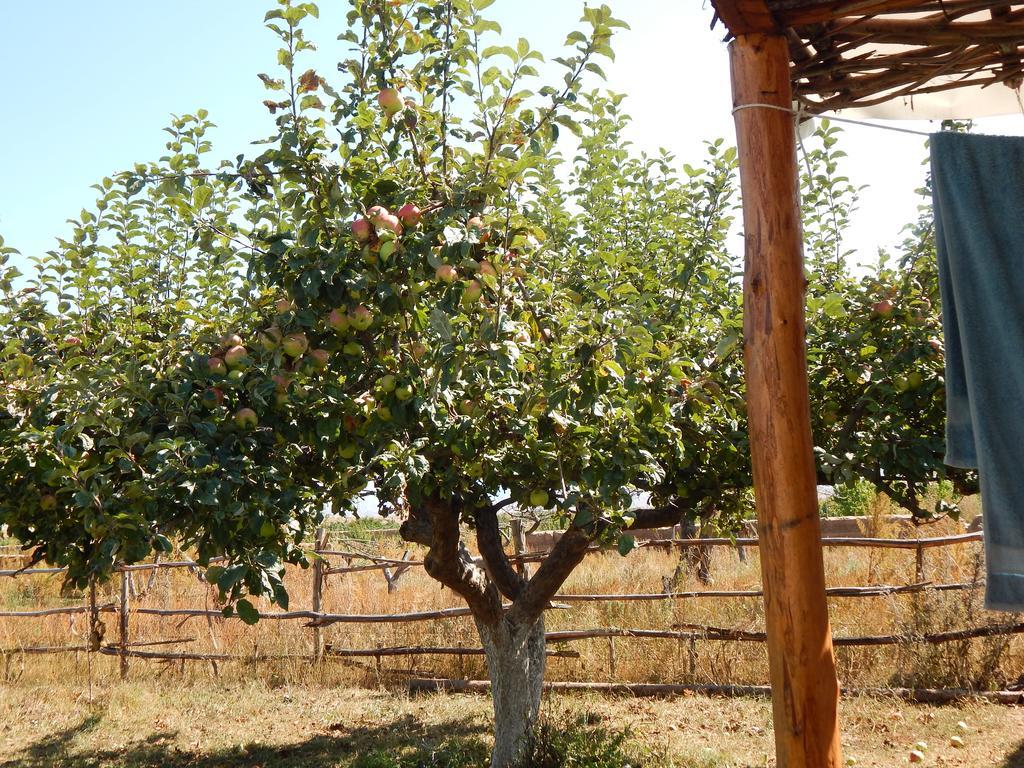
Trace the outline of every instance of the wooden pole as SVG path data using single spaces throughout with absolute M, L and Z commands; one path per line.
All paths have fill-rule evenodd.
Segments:
M 322 595 L 324 572 L 323 560 L 319 556 L 321 550 L 326 549 L 326 528 L 322 526 L 316 530 L 314 552 L 317 556 L 313 564 L 312 607 L 312 612 L 320 614 L 322 606 Z M 319 625 L 313 625 L 313 657 L 314 663 L 319 663 L 323 657 L 323 649 L 322 632 Z
M 517 517 L 512 517 L 510 524 L 510 531 L 516 559 L 516 569 L 519 574 L 525 578 L 529 578 L 529 572 L 528 567 L 521 558 L 526 552 L 526 544 L 525 533 L 521 519 Z
M 744 324 L 747 405 L 762 568 L 777 765 L 781 768 L 837 768 L 841 765 L 838 702 L 839 692 L 826 602 L 823 561 L 810 422 L 805 343 L 805 281 L 803 267 L 796 146 L 787 43 L 782 35 L 754 33 L 739 36 L 729 45 L 738 147 L 745 237 Z
M 130 581 L 131 577 L 129 573 L 121 571 L 119 617 L 120 672 L 121 679 L 126 680 L 128 675 L 129 659 L 127 653 L 129 645 L 129 609 Z

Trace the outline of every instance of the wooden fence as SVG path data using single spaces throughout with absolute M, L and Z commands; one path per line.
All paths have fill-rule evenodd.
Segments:
M 482 656 L 481 648 L 445 646 L 403 646 L 364 648 L 342 648 L 324 643 L 321 630 L 332 624 L 384 624 L 437 621 L 470 615 L 468 608 L 458 607 L 402 613 L 342 614 L 323 611 L 322 598 L 326 576 L 381 571 L 392 589 L 401 573 L 423 565 L 422 560 L 383 557 L 356 549 L 330 549 L 323 529 L 317 533 L 310 609 L 260 613 L 263 621 L 302 621 L 312 631 L 309 654 L 241 654 L 145 650 L 141 649 L 190 643 L 196 638 L 182 637 L 135 643 L 131 638 L 131 616 L 194 617 L 222 617 L 221 611 L 195 608 L 152 608 L 132 605 L 131 573 L 187 568 L 197 572 L 203 567 L 188 559 L 121 566 L 119 599 L 99 604 L 94 587 L 84 604 L 22 611 L 0 611 L 0 618 L 26 620 L 55 615 L 88 614 L 92 628 L 103 613 L 117 614 L 117 639 L 103 643 L 91 632 L 88 644 L 0 648 L 0 658 L 21 654 L 90 653 L 119 657 L 121 677 L 127 676 L 130 660 L 237 662 L 253 663 L 277 660 L 374 659 L 379 670 L 381 659 L 402 656 Z M 823 537 L 822 545 L 829 548 L 858 547 L 915 551 L 915 580 L 907 584 L 830 587 L 827 592 L 829 599 L 848 599 L 921 593 L 927 591 L 965 591 L 979 588 L 981 582 L 932 583 L 926 579 L 926 550 L 982 542 L 982 531 L 957 535 L 907 539 L 860 537 Z M 578 653 L 564 647 L 578 641 L 601 638 L 609 640 L 609 657 L 614 677 L 615 638 L 688 640 L 707 641 L 766 643 L 764 632 L 696 624 L 677 624 L 667 629 L 596 627 L 547 632 L 549 657 L 578 657 Z M 833 643 L 839 647 L 950 643 L 975 638 L 1024 634 L 1024 623 L 1010 622 L 929 634 L 836 636 Z M 753 598 L 762 596 L 762 590 L 710 590 L 623 594 L 558 594 L 552 607 L 569 610 L 574 603 Z M 676 549 L 703 547 L 757 547 L 757 538 L 677 538 L 640 541 L 637 548 Z M 681 686 L 592 683 L 552 684 L 590 687 L 666 693 L 677 689 L 762 690 L 759 686 Z M 522 535 L 511 534 L 515 552 L 509 559 L 518 567 L 542 560 L 549 552 L 525 552 Z M 413 687 L 475 690 L 481 685 L 475 681 L 414 680 Z M 59 567 L 0 568 L 0 577 L 22 578 L 63 572 Z M 992 700 L 1021 700 L 1019 692 L 1003 692 Z M 25 556 L 0 548 L 0 559 L 10 560 Z M 962 692 L 929 694 L 936 701 L 948 694 L 956 699 Z

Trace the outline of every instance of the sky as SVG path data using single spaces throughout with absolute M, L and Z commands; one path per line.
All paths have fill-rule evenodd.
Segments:
M 106 175 L 162 155 L 169 116 L 207 109 L 218 127 L 212 135 L 216 159 L 258 152 L 248 142 L 271 132 L 272 120 L 261 103 L 266 96 L 256 73 L 274 72 L 276 39 L 262 24 L 271 0 L 105 0 L 91 4 L 70 0 L 43 0 L 7 6 L 0 44 L 3 101 L 0 138 L 0 235 L 26 257 L 46 251 L 68 230 L 65 221 L 94 200 L 90 186 Z M 727 55 L 722 29 L 710 30 L 711 11 L 698 0 L 607 0 L 615 15 L 632 25 L 615 39 L 616 61 L 606 67 L 610 88 L 627 94 L 626 109 L 635 118 L 629 136 L 638 150 L 671 149 L 682 163 L 702 160 L 702 141 L 719 137 L 734 143 Z M 842 145 L 851 158 L 844 169 L 856 186 L 866 185 L 847 243 L 859 251 L 858 259 L 871 260 L 877 247 L 897 243 L 901 227 L 915 218 L 926 157 L 923 138 L 869 128 L 848 127 Z M 550 58 L 559 53 L 566 34 L 577 26 L 583 0 L 497 0 L 486 13 L 500 22 L 509 41 L 523 36 Z M 314 65 L 327 72 L 344 53 L 335 36 L 344 28 L 346 0 L 321 0 L 321 19 L 308 34 L 321 45 Z M 1024 118 L 981 121 L 981 128 L 990 132 L 1024 133 Z M 914 122 L 900 124 L 928 131 L 928 123 Z

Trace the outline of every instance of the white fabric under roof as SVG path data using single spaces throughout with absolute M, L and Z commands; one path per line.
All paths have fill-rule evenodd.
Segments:
M 845 116 L 883 119 L 936 120 L 947 119 L 966 119 L 1015 114 L 1024 114 L 1021 91 L 1001 84 L 994 84 L 986 87 L 972 86 L 930 93 L 895 98 L 873 106 L 843 109 L 837 113 Z

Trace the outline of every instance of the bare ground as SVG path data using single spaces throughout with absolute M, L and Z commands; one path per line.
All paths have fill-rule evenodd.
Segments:
M 414 696 L 381 690 L 271 685 L 260 681 L 212 682 L 150 679 L 95 687 L 92 703 L 79 683 L 22 683 L 0 686 L 0 767 L 67 768 L 167 766 L 171 768 L 276 768 L 349 767 L 371 752 L 409 752 L 453 739 L 483 749 L 489 735 L 489 702 L 484 696 L 440 694 Z M 662 768 L 763 768 L 776 765 L 772 756 L 770 703 L 754 699 L 712 699 L 696 696 L 656 699 L 611 698 L 592 695 L 551 695 L 544 704 L 550 714 L 570 716 L 586 714 L 588 723 L 630 728 L 638 751 L 650 755 L 645 763 Z M 927 741 L 925 766 L 1024 768 L 1024 708 L 975 703 L 937 707 L 866 698 L 843 702 L 844 754 L 859 766 L 904 766 L 914 742 Z M 966 746 L 955 749 L 948 739 L 961 732 Z M 963 732 L 956 725 L 963 720 L 969 728 Z

